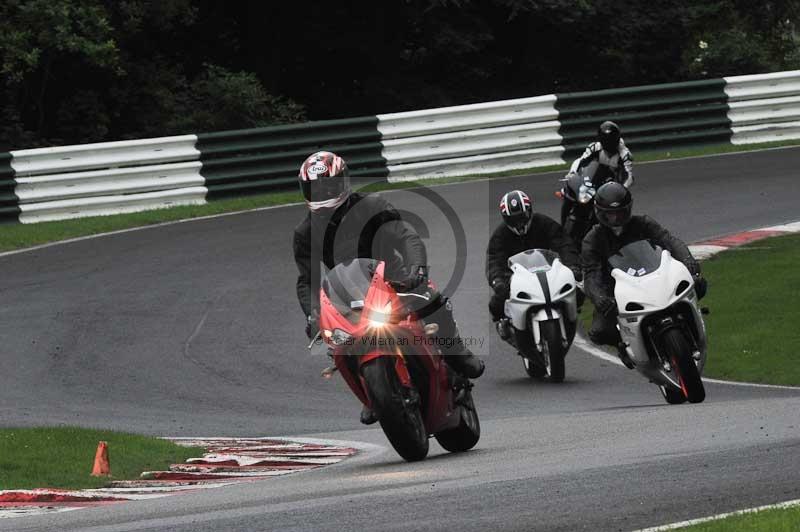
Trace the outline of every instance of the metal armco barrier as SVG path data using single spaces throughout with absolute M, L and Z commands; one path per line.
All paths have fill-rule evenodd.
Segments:
M 308 154 L 325 148 L 345 157 L 354 176 L 395 182 L 420 178 L 499 173 L 503 171 L 564 164 L 572 159 L 593 139 L 598 123 L 609 118 L 621 124 L 624 139 L 635 155 L 638 150 L 721 143 L 748 144 L 800 138 L 800 70 L 698 81 L 549 95 L 501 101 L 338 120 L 318 121 L 292 125 L 119 142 L 14 151 L 0 155 L 0 221 L 36 222 L 200 203 L 216 197 L 295 188 L 298 168 Z
M 721 80 L 702 81 L 646 86 L 588 92 L 559 94 L 556 105 L 559 111 L 560 133 L 564 138 L 565 151 L 568 158 L 578 155 L 596 135 L 598 124 L 605 120 L 612 120 L 621 125 L 626 144 L 634 151 L 653 148 L 728 142 L 731 136 L 730 121 L 727 116 L 727 97 L 724 91 L 725 82 Z
M 334 151 L 346 158 L 355 175 L 385 176 L 386 172 L 386 163 L 381 154 L 381 135 L 377 128 L 378 120 L 375 116 L 350 119 L 322 121 L 275 127 L 202 134 L 198 135 L 198 148 L 201 152 L 202 169 L 201 174 L 205 178 L 210 197 L 296 187 L 296 175 L 302 161 L 310 154 L 323 148 Z

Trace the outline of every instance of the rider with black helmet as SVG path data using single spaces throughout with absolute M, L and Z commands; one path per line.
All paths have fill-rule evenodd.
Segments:
M 510 337 L 510 329 L 504 317 L 504 302 L 509 296 L 509 285 L 511 273 L 508 267 L 508 258 L 518 253 L 533 248 L 548 249 L 558 253 L 563 263 L 572 269 L 577 279 L 581 279 L 580 263 L 576 245 L 563 231 L 562 227 L 555 221 L 545 215 L 534 212 L 532 202 L 527 194 L 519 189 L 505 193 L 500 202 L 500 211 L 503 221 L 492 234 L 486 250 L 486 278 L 494 292 L 489 303 L 489 310 L 500 336 L 505 339 Z
M 584 274 L 584 290 L 595 306 L 593 321 L 588 335 L 594 343 L 617 346 L 620 350 L 620 357 L 629 369 L 633 367 L 621 345 L 621 338 L 616 327 L 617 307 L 613 290 L 614 286 L 608 259 L 626 245 L 639 240 L 646 240 L 669 251 L 675 259 L 681 261 L 695 278 L 695 289 L 699 299 L 705 295 L 707 287 L 706 281 L 701 277 L 700 265 L 694 258 L 685 243 L 671 234 L 653 219 L 645 215 L 637 216 L 632 215 L 632 197 L 630 191 L 619 183 L 609 182 L 599 188 L 595 197 L 595 211 L 599 224 L 594 226 L 583 240 L 581 255 Z
M 619 126 L 611 121 L 604 121 L 598 126 L 597 141 L 590 144 L 581 156 L 572 163 L 569 174 L 577 173 L 584 169 L 585 174 L 591 177 L 597 188 L 609 180 L 620 182 L 627 188 L 631 187 L 634 181 L 633 172 L 633 159 L 630 151 L 626 146 L 622 138 Z
M 447 338 L 442 351 L 448 365 L 469 378 L 478 378 L 484 370 L 483 362 L 470 352 L 459 335 L 449 300 L 429 285 L 426 249 L 418 234 L 402 220 L 398 211 L 378 194 L 366 194 L 351 191 L 348 167 L 344 160 L 334 153 L 322 151 L 310 155 L 300 167 L 299 184 L 309 211 L 302 222 L 294 230 L 293 252 L 299 272 L 297 282 L 297 295 L 306 318 L 306 332 L 311 339 L 318 331 L 320 270 L 321 261 L 328 268 L 355 258 L 372 258 L 386 261 L 386 278 L 391 280 L 399 291 L 421 293 L 426 304 L 416 313 L 427 320 L 439 325 L 438 338 Z M 362 413 L 362 422 L 374 422 L 374 417 L 367 419 Z

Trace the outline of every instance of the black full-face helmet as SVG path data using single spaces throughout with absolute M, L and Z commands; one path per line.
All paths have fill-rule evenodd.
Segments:
M 501 215 L 506 226 L 514 233 L 521 236 L 526 234 L 530 226 L 533 215 L 532 203 L 528 195 L 522 191 L 518 190 L 514 190 L 505 194 L 502 198 L 500 204 Z
M 613 229 L 623 227 L 627 224 L 631 217 L 632 209 L 632 197 L 630 191 L 620 183 L 616 182 L 608 182 L 600 187 L 597 191 L 595 198 L 595 213 L 600 224 Z
M 619 126 L 615 123 L 611 121 L 605 121 L 598 127 L 598 140 L 601 144 L 604 150 L 610 152 L 614 152 L 618 150 L 621 133 Z

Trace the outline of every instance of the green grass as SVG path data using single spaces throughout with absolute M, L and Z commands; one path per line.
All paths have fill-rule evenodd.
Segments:
M 800 351 L 800 307 L 797 302 L 800 295 L 800 235 L 787 235 L 759 241 L 721 253 L 702 263 L 704 274 L 709 282 L 709 293 L 702 303 L 712 310 L 706 321 L 709 338 L 709 353 L 705 375 L 728 380 L 788 385 L 800 385 L 800 366 L 797 362 Z
M 215 201 L 205 205 L 176 207 L 143 212 L 32 224 L 0 224 L 0 252 L 23 248 L 83 236 L 223 213 L 249 210 L 256 208 L 298 202 L 302 199 L 298 192 L 274 192 Z M 672 150 L 642 152 L 634 154 L 637 162 L 674 159 L 723 153 L 747 151 L 800 144 L 800 140 L 736 146 L 727 144 Z M 437 185 L 498 177 L 498 178 L 566 170 L 568 164 L 507 171 L 491 175 L 465 176 L 422 180 L 406 183 L 384 183 L 369 187 L 365 190 L 391 190 L 423 185 Z
M 181 447 L 165 440 L 126 433 L 70 427 L 53 428 L 12 428 L 0 429 L 0 489 L 46 488 L 67 488 L 76 489 L 101 487 L 110 482 L 108 478 L 90 476 L 98 441 L 107 441 L 112 480 L 137 479 L 142 471 L 166 469 L 170 464 L 183 462 L 188 458 L 201 456 L 205 449 Z
M 681 531 L 700 532 L 794 532 L 800 529 L 800 508 L 794 506 L 793 508 L 768 510 L 758 512 L 732 516 L 723 519 L 680 528 Z

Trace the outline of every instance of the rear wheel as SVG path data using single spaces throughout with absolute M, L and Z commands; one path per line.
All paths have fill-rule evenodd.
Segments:
M 547 375 L 552 382 L 563 382 L 565 375 L 565 350 L 563 347 L 560 324 L 558 320 L 548 320 L 539 323 L 546 371 Z
M 680 394 L 691 403 L 701 403 L 705 398 L 705 390 L 696 364 L 692 356 L 692 349 L 682 330 L 675 328 L 665 331 L 663 337 L 663 348 L 672 365 L 673 370 L 681 385 L 682 392 L 674 391 Z
M 404 390 L 397 377 L 394 366 L 394 357 L 382 356 L 362 366 L 362 373 L 372 402 L 372 406 L 378 416 L 381 427 L 393 447 L 401 457 L 408 461 L 417 461 L 425 458 L 429 449 L 428 436 L 422 416 L 418 397 L 414 399 Z
M 470 449 L 476 445 L 480 437 L 480 424 L 477 412 L 470 392 L 468 389 L 464 391 L 465 396 L 460 402 L 461 417 L 460 423 L 457 427 L 435 434 L 435 438 L 443 448 L 451 452 L 462 452 Z

